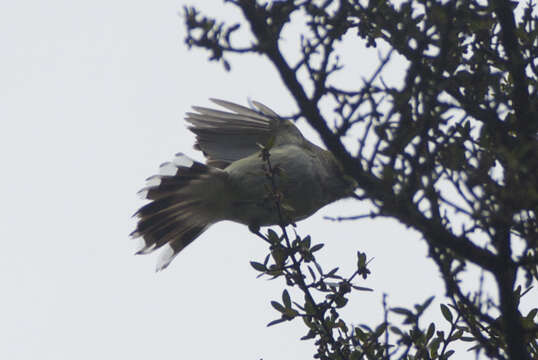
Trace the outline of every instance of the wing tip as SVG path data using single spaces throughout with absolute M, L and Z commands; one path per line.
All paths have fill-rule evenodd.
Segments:
M 251 100 L 251 103 L 263 114 L 267 116 L 272 117 L 277 119 L 281 119 L 281 118 L 277 113 L 267 106 L 257 101 L 253 100 Z

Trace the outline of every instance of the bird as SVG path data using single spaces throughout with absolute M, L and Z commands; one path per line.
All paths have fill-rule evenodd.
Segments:
M 249 107 L 218 99 L 210 99 L 219 109 L 196 106 L 185 117 L 189 129 L 196 137 L 194 148 L 202 152 L 207 160 L 205 164 L 192 159 L 182 153 L 177 153 L 173 160 L 162 164 L 158 175 L 148 177 L 146 186 L 138 193 L 142 198 L 150 200 L 133 215 L 137 218 L 136 228 L 130 236 L 142 241 L 136 254 L 147 254 L 163 247 L 156 267 L 157 271 L 165 269 L 180 252 L 213 224 L 226 220 L 246 225 L 252 230 L 264 226 L 279 225 L 284 221 L 275 204 L 268 195 L 269 181 L 267 170 L 267 159 L 271 162 L 274 172 L 274 185 L 281 196 L 288 224 L 307 218 L 327 204 L 353 195 L 358 183 L 345 174 L 342 166 L 333 154 L 307 140 L 292 121 L 282 117 L 268 107 L 257 101 L 251 101 Z M 269 160 L 261 155 L 262 148 L 268 152 Z

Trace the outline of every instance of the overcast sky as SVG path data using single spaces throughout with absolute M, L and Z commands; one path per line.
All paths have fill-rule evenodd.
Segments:
M 183 251 L 165 272 L 154 273 L 156 255 L 133 256 L 134 244 L 128 237 L 136 223 L 131 214 L 144 203 L 136 195 L 147 177 L 157 172 L 159 164 L 181 151 L 200 161 L 203 157 L 191 148 L 195 138 L 186 130 L 183 115 L 193 105 L 209 105 L 208 97 L 217 97 L 245 104 L 248 98 L 259 100 L 285 116 L 296 108 L 271 66 L 258 56 L 232 60 L 233 71 L 226 74 L 221 65 L 207 62 L 207 54 L 199 51 L 188 52 L 183 44 L 184 32 L 179 14 L 185 1 L 23 1 L 4 1 L 0 6 L 0 82 L 0 117 L 3 125 L 0 133 L 1 185 L 0 232 L 2 247 L 0 254 L 0 359 L 199 359 L 224 358 L 247 359 L 309 359 L 314 352 L 313 343 L 298 340 L 306 331 L 301 321 L 268 328 L 264 325 L 279 316 L 268 303 L 281 297 L 282 283 L 257 278 L 248 261 L 264 259 L 266 244 L 250 234 L 245 226 L 219 222 Z M 348 200 L 325 207 L 308 220 L 299 223 L 298 232 L 327 243 L 319 258 L 327 268 L 339 265 L 345 275 L 353 272 L 357 249 L 376 259 L 370 265 L 373 275 L 359 285 L 373 288 L 374 292 L 354 295 L 344 318 L 356 324 L 382 322 L 381 297 L 387 291 L 390 306 L 408 306 L 423 301 L 433 292 L 442 300 L 443 288 L 437 269 L 426 257 L 426 248 L 419 235 L 390 220 L 368 220 L 340 225 L 323 220 L 323 216 L 353 215 L 367 212 L 367 205 Z M 376 62 L 375 52 L 352 48 L 344 61 L 360 64 L 360 74 L 367 77 Z M 220 1 L 203 1 L 204 9 L 225 19 L 238 15 Z M 316 141 L 310 130 L 300 123 L 307 136 Z M 439 305 L 435 302 L 430 313 L 436 313 Z

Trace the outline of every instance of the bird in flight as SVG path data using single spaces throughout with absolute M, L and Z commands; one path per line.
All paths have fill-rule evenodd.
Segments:
M 138 193 L 149 202 L 134 213 L 139 222 L 130 236 L 143 240 L 137 254 L 146 254 L 163 247 L 157 266 L 157 271 L 166 268 L 178 253 L 199 236 L 210 226 L 220 221 L 228 220 L 247 225 L 252 229 L 278 224 L 282 221 L 276 211 L 274 201 L 268 198 L 268 183 L 266 161 L 260 155 L 260 145 L 271 144 L 268 148 L 271 164 L 278 169 L 278 174 L 274 176 L 276 187 L 281 194 L 287 209 L 288 223 L 305 219 L 327 204 L 352 195 L 357 183 L 345 174 L 341 166 L 332 153 L 306 140 L 292 121 L 284 119 L 266 106 L 252 100 L 252 109 L 223 100 L 210 99 L 225 110 L 193 106 L 194 112 L 187 112 L 185 120 L 190 124 L 188 128 L 196 135 L 195 149 L 202 151 L 207 160 L 206 164 L 195 161 L 179 152 L 172 161 L 161 164 L 159 174 L 147 178 L 147 186 Z

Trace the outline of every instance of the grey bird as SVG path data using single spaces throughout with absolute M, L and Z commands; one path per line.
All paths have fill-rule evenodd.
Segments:
M 147 186 L 139 192 L 142 197 L 151 201 L 134 213 L 138 220 L 136 229 L 130 236 L 144 240 L 138 254 L 146 254 L 165 246 L 157 265 L 157 271 L 166 268 L 178 253 L 199 236 L 211 225 L 227 219 L 254 228 L 279 224 L 280 220 L 274 201 L 268 198 L 267 162 L 260 155 L 260 145 L 271 143 L 269 160 L 278 171 L 274 176 L 276 187 L 282 195 L 282 202 L 287 210 L 287 223 L 305 219 L 327 204 L 352 195 L 357 185 L 353 179 L 345 175 L 341 166 L 332 153 L 319 147 L 305 139 L 293 122 L 282 118 L 266 106 L 252 100 L 252 109 L 223 100 L 211 99 L 214 103 L 229 111 L 224 111 L 194 106 L 194 112 L 187 113 L 185 120 L 190 124 L 188 128 L 196 135 L 195 148 L 202 151 L 207 159 L 207 165 L 197 162 L 178 152 L 173 161 L 161 164 L 160 174 L 147 179 Z

